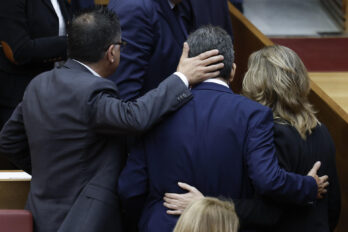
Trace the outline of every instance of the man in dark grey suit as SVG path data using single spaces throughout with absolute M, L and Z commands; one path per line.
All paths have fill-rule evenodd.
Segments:
M 183 55 L 178 67 L 178 72 L 172 75 L 160 84 L 158 88 L 133 102 L 123 102 L 118 97 L 118 90 L 112 82 L 103 78 L 108 76 L 116 70 L 120 59 L 121 33 L 120 26 L 116 15 L 105 8 L 84 13 L 75 19 L 69 29 L 68 52 L 70 58 L 63 67 L 40 74 L 28 85 L 23 100 L 17 107 L 10 119 L 5 125 L 0 135 L 0 152 L 11 160 L 19 167 L 32 174 L 31 187 L 26 207 L 33 213 L 36 232 L 70 231 L 82 231 L 86 232 L 99 231 L 122 231 L 117 192 L 117 179 L 126 159 L 124 136 L 144 131 L 168 113 L 177 109 L 193 97 L 187 87 L 188 86 L 220 74 L 217 70 L 222 68 L 224 64 L 215 64 L 224 58 L 217 55 L 218 51 L 211 51 L 194 58 L 187 58 L 188 46 L 184 47 Z

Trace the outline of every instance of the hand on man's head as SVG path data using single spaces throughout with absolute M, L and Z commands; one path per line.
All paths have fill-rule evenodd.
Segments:
M 222 62 L 224 58 L 222 55 L 219 55 L 219 51 L 217 49 L 205 52 L 195 57 L 190 58 L 188 57 L 189 51 L 189 45 L 186 43 L 184 43 L 183 52 L 178 66 L 176 71 L 183 73 L 187 78 L 190 85 L 193 85 L 199 83 L 208 79 L 217 77 L 220 75 L 220 71 L 217 71 L 224 67 L 224 64 Z

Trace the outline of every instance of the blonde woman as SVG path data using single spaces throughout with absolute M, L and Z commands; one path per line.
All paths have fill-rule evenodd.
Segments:
M 275 231 L 294 231 L 298 232 L 303 231 L 333 231 L 337 224 L 340 211 L 340 195 L 339 186 L 336 169 L 335 154 L 335 148 L 331 137 L 326 127 L 318 121 L 313 108 L 308 99 L 308 95 L 310 91 L 310 83 L 307 71 L 301 60 L 295 52 L 288 48 L 283 46 L 276 45 L 264 48 L 252 54 L 249 60 L 248 69 L 243 82 L 243 94 L 249 98 L 271 108 L 273 112 L 275 122 L 274 131 L 274 136 L 279 162 L 282 167 L 288 171 L 304 175 L 317 159 L 323 163 L 317 175 L 327 174 L 330 179 L 327 196 L 323 199 L 317 201 L 312 207 L 305 206 L 303 207 L 287 205 L 281 205 L 284 213 L 278 222 Z
M 173 232 L 237 232 L 239 223 L 238 218 L 235 212 L 234 205 L 232 202 L 224 201 L 214 198 L 207 198 L 209 197 L 195 201 L 190 205 L 187 208 L 179 219 Z
M 264 48 L 252 54 L 249 59 L 248 69 L 243 82 L 243 94 L 249 98 L 271 108 L 274 116 L 274 141 L 280 166 L 287 171 L 304 175 L 318 159 L 322 164 L 318 174 L 320 176 L 326 174 L 330 177 L 330 184 L 324 198 L 317 201 L 310 205 L 302 206 L 297 206 L 281 202 L 275 203 L 274 199 L 268 200 L 257 199 L 251 200 L 235 200 L 236 212 L 240 219 L 242 227 L 257 227 L 261 232 L 260 225 L 269 227 L 265 231 L 298 232 L 306 232 L 310 231 L 321 232 L 333 231 L 337 224 L 340 212 L 340 193 L 335 160 L 335 148 L 331 137 L 326 127 L 318 121 L 313 107 L 308 100 L 308 95 L 310 91 L 310 82 L 306 68 L 296 53 L 290 49 L 279 45 Z M 202 196 L 198 190 L 191 186 L 180 184 L 190 193 L 182 194 L 166 194 L 166 206 L 171 209 L 170 213 L 177 212 L 191 200 Z

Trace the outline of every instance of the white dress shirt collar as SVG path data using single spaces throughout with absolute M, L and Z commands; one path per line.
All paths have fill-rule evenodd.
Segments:
M 168 0 L 169 5 L 172 10 L 174 9 L 175 5 L 171 0 Z
M 225 87 L 229 88 L 228 84 L 225 82 L 219 79 L 213 78 L 215 79 L 209 79 L 204 81 L 204 82 L 213 83 L 214 83 L 225 86 Z
M 73 59 L 75 61 L 82 65 L 86 68 L 95 76 L 102 78 L 100 75 L 87 65 L 77 60 Z
M 61 36 L 66 35 L 66 28 L 65 21 L 63 16 L 59 5 L 58 0 L 51 0 L 52 5 L 58 18 L 59 26 L 59 31 L 58 35 Z

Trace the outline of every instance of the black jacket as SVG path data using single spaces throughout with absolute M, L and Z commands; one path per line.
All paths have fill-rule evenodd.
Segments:
M 316 161 L 321 161 L 322 165 L 318 172 L 318 176 L 328 175 L 330 184 L 328 188 L 328 192 L 323 200 L 318 200 L 312 204 L 300 206 L 285 203 L 280 199 L 262 199 L 260 198 L 252 200 L 236 200 L 236 210 L 241 219 L 243 226 L 251 228 L 263 228 L 268 232 L 272 231 L 277 232 L 306 232 L 310 231 L 321 232 L 326 232 L 333 231 L 338 222 L 340 211 L 340 190 L 336 167 L 334 143 L 326 127 L 322 124 L 317 126 L 309 136 L 304 141 L 300 136 L 296 129 L 292 126 L 275 123 L 274 131 L 275 143 L 277 151 L 277 155 L 281 167 L 288 171 L 306 175 Z
M 58 19 L 50 0 L 10 0 L 1 2 L 0 13 L 0 38 L 2 49 L 0 47 L 0 106 L 15 107 L 20 101 L 27 85 L 33 77 L 44 71 L 50 70 L 53 66 L 54 62 L 66 59 L 66 49 L 67 45 L 66 36 L 58 36 L 59 24 Z M 71 18 L 71 14 L 70 7 L 67 0 L 58 0 L 67 27 Z

